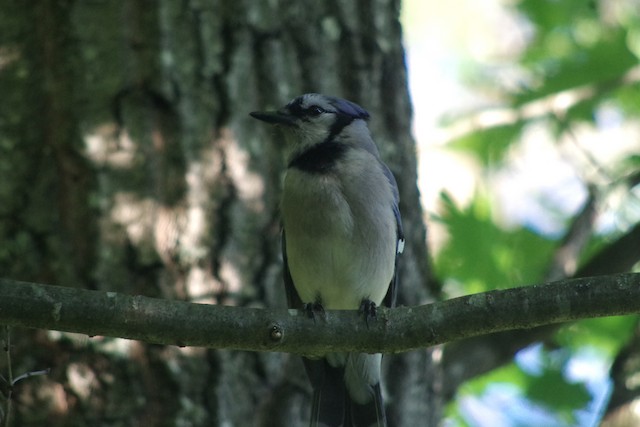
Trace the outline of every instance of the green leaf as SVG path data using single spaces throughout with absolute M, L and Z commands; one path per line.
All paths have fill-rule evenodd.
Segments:
M 463 209 L 458 208 L 449 196 L 442 194 L 443 214 L 439 219 L 447 228 L 449 239 L 435 259 L 435 270 L 438 277 L 463 283 L 465 293 L 475 293 L 497 288 L 503 288 L 535 282 L 539 280 L 547 266 L 556 243 L 525 228 L 518 228 L 511 230 L 502 229 L 493 218 L 488 197 L 478 193 L 470 205 Z
M 556 333 L 556 342 L 560 345 L 574 351 L 580 348 L 588 346 L 600 351 L 606 358 L 613 359 L 619 351 L 629 340 L 634 332 L 638 321 L 637 316 L 616 316 L 611 317 L 580 320 L 562 328 Z
M 597 18 L 597 9 L 594 2 L 582 0 L 564 0 L 560 1 L 550 0 L 522 0 L 517 4 L 517 8 L 537 27 L 540 32 L 549 32 L 559 27 L 563 27 L 577 19 L 592 18 Z
M 566 380 L 560 370 L 553 369 L 549 369 L 544 371 L 542 375 L 532 378 L 525 390 L 526 394 L 531 400 L 540 404 L 548 408 L 565 419 L 571 421 L 575 421 L 574 411 L 584 408 L 591 400 L 591 396 L 583 383 L 571 383 Z
M 510 363 L 493 370 L 485 374 L 475 378 L 471 381 L 466 382 L 461 389 L 462 394 L 479 395 L 486 391 L 487 387 L 498 384 L 510 384 L 519 389 L 522 390 L 528 387 L 531 380 L 531 376 L 524 372 L 519 366 L 514 363 Z
M 614 96 L 618 104 L 627 118 L 634 120 L 640 115 L 640 102 L 638 101 L 640 98 L 640 83 L 636 83 L 620 87 L 614 92 Z
M 508 149 L 513 143 L 517 141 L 522 131 L 522 124 L 519 122 L 512 125 L 496 126 L 478 130 L 471 133 L 466 134 L 461 137 L 450 142 L 447 146 L 452 149 L 466 152 L 475 156 L 481 163 L 485 167 L 495 167 L 501 164 Z
M 628 48 L 626 42 L 627 32 L 620 30 L 615 30 L 609 33 L 595 44 L 587 48 L 583 48 L 573 45 L 563 55 L 556 57 L 536 58 L 542 54 L 536 54 L 526 62 L 533 62 L 529 65 L 534 67 L 539 82 L 536 86 L 514 98 L 515 105 L 521 105 L 528 102 L 569 89 L 587 85 L 602 85 L 598 87 L 594 86 L 593 89 L 597 94 L 608 89 L 614 79 L 620 78 L 630 69 L 638 63 L 638 59 Z

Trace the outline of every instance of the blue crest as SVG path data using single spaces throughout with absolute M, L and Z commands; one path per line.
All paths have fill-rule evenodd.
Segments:
M 368 112 L 358 105 L 350 101 L 343 99 L 335 97 L 327 97 L 330 101 L 331 105 L 335 107 L 339 113 L 346 115 L 355 119 L 367 119 L 370 117 Z

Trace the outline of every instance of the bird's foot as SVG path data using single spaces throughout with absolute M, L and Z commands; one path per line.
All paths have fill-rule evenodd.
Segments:
M 324 308 L 320 302 L 316 301 L 317 302 L 305 303 L 303 307 L 303 311 L 307 314 L 307 316 L 315 321 L 318 316 L 324 319 L 325 317 L 325 312 Z
M 364 315 L 366 325 L 369 327 L 369 320 L 377 319 L 377 305 L 369 299 L 365 298 L 361 301 L 361 303 L 358 311 Z

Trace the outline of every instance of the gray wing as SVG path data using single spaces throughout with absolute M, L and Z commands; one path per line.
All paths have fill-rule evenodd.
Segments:
M 288 261 L 287 257 L 285 231 L 283 227 L 281 235 L 281 242 L 283 262 L 283 275 L 286 295 L 287 299 L 288 307 L 291 308 L 302 309 L 304 304 L 303 303 L 295 288 L 288 265 Z
M 383 304 L 388 307 L 395 307 L 396 304 L 399 281 L 398 274 L 399 260 L 399 256 L 403 251 L 405 239 L 403 229 L 401 217 L 399 209 L 399 193 L 396 180 L 389 168 L 385 164 L 381 162 L 384 173 L 391 185 L 394 196 L 394 202 L 391 208 L 393 211 L 396 222 L 397 237 L 396 244 L 396 253 L 394 274 L 392 278 L 386 295 L 383 301 Z

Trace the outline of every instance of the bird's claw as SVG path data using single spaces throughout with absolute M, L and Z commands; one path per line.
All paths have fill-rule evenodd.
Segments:
M 316 301 L 317 302 L 305 303 L 303 307 L 303 311 L 307 314 L 307 316 L 315 321 L 318 316 L 325 318 L 325 312 L 324 308 L 321 303 Z
M 366 325 L 369 327 L 369 320 L 372 319 L 372 320 L 377 318 L 377 305 L 369 299 L 365 298 L 361 301 L 361 303 L 358 311 L 364 315 Z

